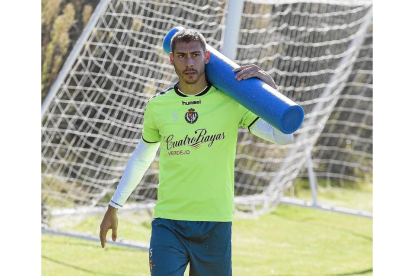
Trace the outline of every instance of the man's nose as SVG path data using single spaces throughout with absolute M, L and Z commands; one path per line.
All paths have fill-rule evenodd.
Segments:
M 194 61 L 191 57 L 187 57 L 186 60 L 185 64 L 187 67 L 191 67 L 194 66 Z

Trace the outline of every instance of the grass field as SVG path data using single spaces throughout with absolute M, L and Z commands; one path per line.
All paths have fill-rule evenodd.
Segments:
M 274 212 L 255 219 L 248 219 L 236 218 L 233 223 L 233 236 L 232 240 L 233 248 L 232 260 L 233 266 L 233 275 L 237 276 L 252 275 L 316 275 L 373 275 L 373 257 L 372 220 L 364 218 L 297 207 L 280 205 Z M 106 275 L 110 276 L 131 275 L 149 275 L 148 260 L 148 252 L 108 245 L 103 250 L 99 243 L 58 236 L 42 234 L 42 275 L 55 275 L 59 276 L 74 275 Z M 119 223 L 118 236 L 126 239 L 137 240 L 148 242 L 150 237 L 150 225 L 151 219 L 147 213 L 119 213 Z M 101 215 L 73 224 L 72 230 L 88 232 L 98 234 Z

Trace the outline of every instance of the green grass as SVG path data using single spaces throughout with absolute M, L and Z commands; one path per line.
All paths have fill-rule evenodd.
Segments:
M 345 188 L 335 187 L 331 187 L 322 181 L 318 186 L 318 202 L 322 204 L 333 205 L 338 207 L 342 207 L 361 210 L 371 212 L 373 211 L 373 200 L 372 196 L 373 192 L 373 187 L 372 183 L 366 183 L 352 184 L 358 187 L 352 187 L 351 184 L 346 183 Z M 294 187 L 294 196 L 304 200 L 312 201 L 312 196 L 309 187 L 309 182 L 306 180 L 296 180 Z M 292 196 L 288 190 L 285 195 Z
M 373 266 L 372 261 L 372 220 L 364 218 L 297 207 L 280 205 L 274 212 L 261 216 L 257 219 L 249 219 L 235 218 L 233 225 L 233 253 L 232 257 L 233 275 L 237 276 L 250 275 L 354 275 L 372 275 Z M 42 275 L 56 275 L 60 276 L 73 275 L 126 275 L 149 275 L 147 252 L 109 245 L 103 250 L 98 243 L 58 236 L 42 234 Z M 119 213 L 119 223 L 118 236 L 127 239 L 149 241 L 150 233 L 150 217 L 144 213 Z M 101 217 L 99 216 L 73 224 L 72 230 L 89 232 L 94 234 L 98 234 Z

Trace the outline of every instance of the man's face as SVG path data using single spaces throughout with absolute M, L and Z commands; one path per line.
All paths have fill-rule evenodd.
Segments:
M 177 74 L 181 82 L 183 81 L 188 84 L 196 84 L 201 77 L 205 78 L 205 66 L 209 61 L 209 52 L 204 53 L 201 42 L 197 41 L 191 41 L 187 43 L 185 42 L 180 42 L 175 45 L 174 53 L 170 53 L 170 62 L 174 67 Z

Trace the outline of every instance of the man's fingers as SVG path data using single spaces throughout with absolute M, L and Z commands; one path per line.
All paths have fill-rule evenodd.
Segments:
M 102 248 L 105 248 L 106 240 L 105 236 L 104 238 L 100 237 L 101 244 Z
M 99 237 L 100 235 L 100 239 L 102 248 L 106 247 L 105 246 L 106 241 L 106 237 L 108 230 L 109 229 L 103 229 L 103 227 L 101 227 L 100 233 Z
M 236 74 L 235 78 L 238 80 L 241 80 L 245 75 L 246 77 L 246 75 L 249 71 L 246 69 L 245 69 L 241 71 L 237 74 Z
M 251 67 L 255 67 L 255 65 L 253 64 L 248 64 L 250 65 L 241 66 L 237 68 L 233 69 L 233 72 L 237 72 Z
M 243 70 L 244 69 L 245 69 L 246 66 L 240 66 L 242 67 L 235 68 L 231 71 L 236 72 Z
M 258 75 L 258 71 L 259 73 L 261 69 L 256 65 L 255 64 L 251 64 L 243 66 L 233 69 L 233 72 L 239 72 L 235 75 L 235 79 L 236 79 L 239 81 L 243 79 L 246 79 L 259 76 Z
M 112 239 L 115 243 L 117 236 L 117 229 L 115 226 L 112 230 Z
M 243 71 L 238 74 L 237 74 L 235 78 L 238 80 L 247 79 L 252 77 L 256 77 L 258 73 L 258 71 L 248 70 L 244 71 Z

